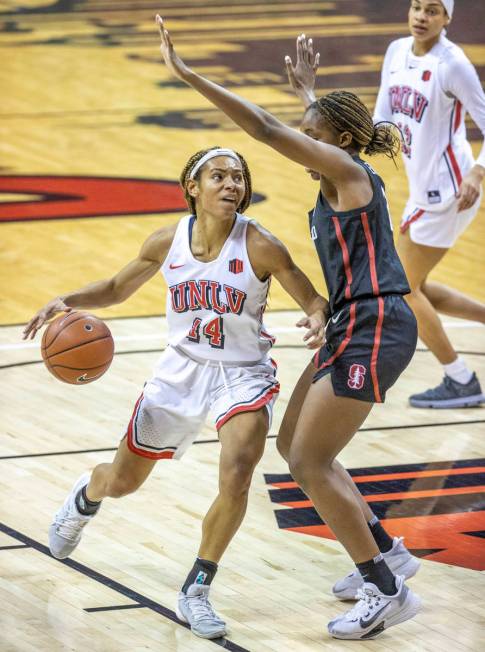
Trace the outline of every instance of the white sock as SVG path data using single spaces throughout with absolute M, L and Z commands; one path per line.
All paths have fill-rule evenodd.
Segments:
M 462 358 L 458 356 L 456 360 L 452 363 L 443 365 L 444 371 L 446 375 L 455 381 L 462 384 L 467 384 L 471 380 L 473 373 L 467 366 L 465 362 Z

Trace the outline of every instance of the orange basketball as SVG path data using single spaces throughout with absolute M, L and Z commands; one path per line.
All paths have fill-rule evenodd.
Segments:
M 84 384 L 92 382 L 104 374 L 111 364 L 114 353 L 114 343 L 110 330 L 104 322 L 93 315 L 83 312 L 71 312 L 55 319 L 47 328 L 43 334 L 41 352 L 45 363 L 48 369 L 57 379 L 70 384 Z

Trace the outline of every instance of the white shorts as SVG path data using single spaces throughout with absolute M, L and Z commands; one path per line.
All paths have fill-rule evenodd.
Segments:
M 271 425 L 273 405 L 279 391 L 279 384 L 276 378 L 276 364 L 269 357 L 262 362 L 246 366 L 225 366 L 215 361 L 198 362 L 178 352 L 169 346 L 163 353 L 156 367 L 154 377 L 147 382 L 136 404 L 126 432 L 128 448 L 133 452 L 149 459 L 180 458 L 196 438 L 204 424 L 210 411 L 218 431 L 230 418 L 239 413 L 258 410 L 265 405 Z
M 417 208 L 410 200 L 406 205 L 400 227 L 401 234 L 409 230 L 410 238 L 415 243 L 427 246 L 447 249 L 453 246 L 458 238 L 468 226 L 476 215 L 481 204 L 482 190 L 479 197 L 473 206 L 466 210 L 457 213 L 458 200 L 452 203 L 449 208 L 441 212 L 432 212 Z

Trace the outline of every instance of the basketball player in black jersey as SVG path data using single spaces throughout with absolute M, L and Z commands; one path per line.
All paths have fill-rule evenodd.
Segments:
M 288 462 L 293 477 L 311 499 L 320 516 L 329 526 L 352 558 L 358 568 L 357 605 L 328 624 L 332 637 L 348 639 L 374 638 L 387 628 L 413 617 L 420 609 L 420 600 L 404 583 L 404 577 L 416 573 L 417 563 L 397 539 L 394 547 L 403 575 L 394 575 L 385 560 L 367 523 L 372 515 L 347 473 L 335 458 L 364 422 L 374 403 L 383 401 L 387 390 L 404 370 L 414 353 L 417 337 L 416 321 L 402 296 L 410 291 L 394 246 L 383 183 L 377 175 L 359 156 L 361 149 L 368 155 L 384 153 L 393 157 L 399 146 L 399 138 L 388 124 L 374 127 L 370 114 L 358 97 L 345 91 L 332 93 L 311 104 L 305 112 L 300 133 L 288 127 L 259 107 L 239 97 L 189 69 L 176 53 L 161 18 L 156 16 L 160 31 L 162 56 L 170 71 L 203 95 L 250 135 L 310 170 L 321 182 L 316 208 L 310 213 L 310 226 L 330 294 L 331 317 L 326 333 L 327 341 L 298 382 L 288 407 L 278 439 L 278 448 Z M 351 585 L 357 573 L 351 573 Z

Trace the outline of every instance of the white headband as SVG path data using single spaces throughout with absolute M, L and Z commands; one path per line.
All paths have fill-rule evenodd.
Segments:
M 454 0 L 441 0 L 441 2 L 445 8 L 449 18 L 451 19 L 452 17 L 453 12 L 454 8 Z
M 194 166 L 190 172 L 189 179 L 194 179 L 195 176 L 200 168 L 209 160 L 215 157 L 222 156 L 228 156 L 241 163 L 240 159 L 234 151 L 230 149 L 221 148 L 217 148 L 211 150 L 204 155 Z

